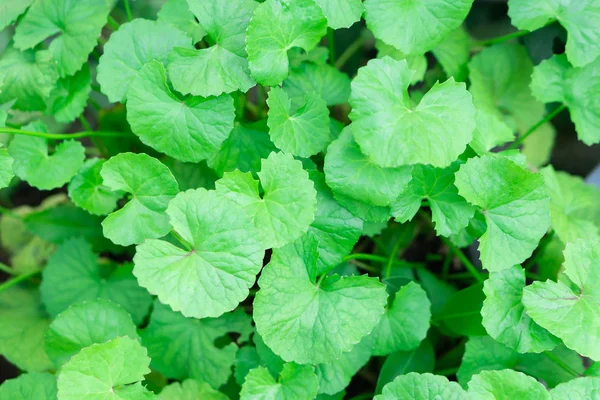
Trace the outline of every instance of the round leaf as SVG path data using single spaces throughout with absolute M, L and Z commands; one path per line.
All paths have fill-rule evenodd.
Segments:
M 86 161 L 77 174 L 71 181 L 68 186 L 68 190 L 69 196 L 75 205 L 84 209 L 92 214 L 99 215 L 106 215 L 113 211 L 117 206 L 117 202 L 122 196 L 122 192 L 112 192 L 109 187 L 104 185 L 100 173 L 105 162 L 104 160 L 94 158 Z

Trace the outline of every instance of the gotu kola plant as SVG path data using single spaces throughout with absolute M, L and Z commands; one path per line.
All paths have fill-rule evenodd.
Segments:
M 599 397 L 600 325 L 600 190 L 548 164 L 555 134 L 552 118 L 572 119 L 579 139 L 587 145 L 600 143 L 600 4 L 590 0 L 508 0 L 508 18 L 519 31 L 486 40 L 473 40 L 464 24 L 474 0 L 389 1 L 384 0 L 169 0 L 160 2 L 101 0 L 2 0 L 0 20 L 6 42 L 0 57 L 0 155 L 2 274 L 0 289 L 0 354 L 22 373 L 7 372 L 0 389 L 0 399 L 165 399 L 537 399 L 578 399 Z M 522 40 L 550 28 L 566 41 L 564 53 L 533 57 Z

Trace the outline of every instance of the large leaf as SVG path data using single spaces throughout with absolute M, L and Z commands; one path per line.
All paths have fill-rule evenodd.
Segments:
M 225 312 L 233 310 L 248 294 L 249 288 L 254 284 L 256 277 L 262 266 L 264 247 L 259 243 L 258 234 L 251 220 L 243 209 L 216 192 L 203 189 L 195 189 L 181 193 L 171 201 L 166 212 L 174 231 L 184 240 L 186 246 L 176 246 L 165 240 L 149 239 L 137 247 L 134 272 L 140 284 L 174 310 L 179 311 L 185 316 L 198 318 L 217 317 Z
M 475 126 L 475 110 L 471 96 L 464 83 L 458 83 L 452 78 L 443 83 L 436 83 L 423 97 L 418 104 L 414 104 L 407 93 L 414 71 L 410 70 L 405 60 L 398 61 L 388 57 L 370 60 L 367 66 L 361 68 L 352 83 L 350 119 L 354 122 L 353 134 L 362 151 L 377 164 L 383 167 L 397 167 L 402 165 L 418 163 L 430 164 L 436 167 L 447 167 L 465 150 L 466 146 L 472 139 Z

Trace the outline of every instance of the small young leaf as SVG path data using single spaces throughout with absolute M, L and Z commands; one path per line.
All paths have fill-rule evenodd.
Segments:
M 581 67 L 595 60 L 600 54 L 600 28 L 597 23 L 597 19 L 600 15 L 600 5 L 593 1 L 567 0 L 549 0 L 542 2 L 531 0 L 508 0 L 508 13 L 512 23 L 519 29 L 534 31 L 557 19 L 568 32 L 566 47 L 566 54 L 570 62 L 577 67 Z
M 477 154 L 481 155 L 485 154 L 497 146 L 502 145 L 513 140 L 515 136 L 513 131 L 496 112 L 488 110 L 482 107 L 477 107 L 476 122 L 476 127 L 473 135 L 473 139 L 469 145 Z
M 421 342 L 420 346 L 410 351 L 402 352 L 402 351 L 393 353 L 388 356 L 382 366 L 377 383 L 376 393 L 380 393 L 385 385 L 393 381 L 397 376 L 404 375 L 411 372 L 416 372 L 421 374 L 434 371 L 435 355 L 431 342 L 426 339 Z
M 180 379 L 191 378 L 204 381 L 214 387 L 219 387 L 227 381 L 238 348 L 236 344 L 231 342 L 226 344 L 221 348 L 216 346 L 214 342 L 223 337 L 227 337 L 228 332 L 240 333 L 243 340 L 247 340 L 252 328 L 250 317 L 241 310 L 231 313 L 225 314 L 218 318 L 205 318 L 201 319 L 187 318 L 155 300 L 149 325 L 141 331 L 142 343 L 148 348 L 148 352 L 152 360 L 152 368 L 172 379 Z
M 173 85 L 174 89 L 183 94 L 189 94 L 207 97 L 237 91 L 246 92 L 256 84 L 250 75 L 245 47 L 246 32 L 249 23 L 257 4 L 254 0 L 231 0 L 225 3 L 219 0 L 187 0 L 191 10 L 206 31 L 208 43 L 215 43 L 210 47 L 198 50 L 183 48 L 175 48 L 169 56 L 168 73 Z
M 375 400 L 395 400 L 399 399 L 432 400 L 442 399 L 447 400 L 467 400 L 469 395 L 455 382 L 450 382 L 446 377 L 434 375 L 429 373 L 421 374 L 412 372 L 405 375 L 401 375 L 383 387 L 382 394 L 375 396 Z
M 248 294 L 249 288 L 253 285 L 262 265 L 264 249 L 261 245 L 252 221 L 243 209 L 214 191 L 196 189 L 180 193 L 169 204 L 166 214 L 174 231 L 187 243 L 185 249 L 174 245 L 164 240 L 149 239 L 137 247 L 134 272 L 141 286 L 146 288 L 175 311 L 180 311 L 184 316 L 197 318 L 216 317 L 234 309 Z
M 160 22 L 165 22 L 176 28 L 185 32 L 188 36 L 192 38 L 193 43 L 199 42 L 206 35 L 206 31 L 200 24 L 194 15 L 190 10 L 187 0 L 167 0 L 163 5 L 157 15 L 157 20 Z
M 85 65 L 84 67 L 73 75 L 62 78 L 57 81 L 56 87 L 50 94 L 50 98 L 48 101 L 48 112 L 59 122 L 68 123 L 72 121 L 82 114 L 87 104 L 89 95 L 91 91 L 91 79 L 89 66 Z
M 267 123 L 270 129 L 269 133 L 272 141 L 281 150 L 300 157 L 309 157 L 324 150 L 330 141 L 329 118 L 329 111 L 324 100 L 317 93 L 307 93 L 303 104 L 297 108 L 292 106 L 292 102 L 283 88 L 275 87 L 269 91 L 267 102 L 269 107 Z
M 14 41 L 16 47 L 22 50 L 31 48 L 53 36 L 53 38 L 48 48 L 57 61 L 58 71 L 61 77 L 72 75 L 78 71 L 87 60 L 89 53 L 93 50 L 110 11 L 108 2 L 95 0 L 79 0 L 74 2 L 62 0 L 36 0 L 27 13 L 19 22 L 15 31 Z
M 240 400 L 252 400 L 256 399 L 263 400 L 285 400 L 308 399 L 313 399 L 317 396 L 318 383 L 313 367 L 308 365 L 300 365 L 293 363 L 286 363 L 277 381 L 272 377 L 267 369 L 263 367 L 259 367 L 250 371 L 242 387 L 240 395 Z
M 346 74 L 327 64 L 317 64 L 309 62 L 303 62 L 297 67 L 291 69 L 288 77 L 283 83 L 283 88 L 289 96 L 293 105 L 298 98 L 300 102 L 304 102 L 305 96 L 313 92 L 317 94 L 330 106 L 346 103 L 350 95 L 350 79 Z
M 127 400 L 158 399 L 152 393 L 147 391 L 140 383 L 146 374 L 150 373 L 148 366 L 150 362 L 146 349 L 140 345 L 138 341 L 129 337 L 119 337 L 105 343 L 92 345 L 83 349 L 69 360 L 62 368 L 58 377 L 58 397 L 62 400 L 78 400 L 82 399 L 99 400 L 111 398 Z
M 432 214 L 432 220 L 435 224 L 435 228 L 438 235 L 449 236 L 458 232 L 467 226 L 475 211 L 474 207 L 458 194 L 458 190 L 454 184 L 454 174 L 459 166 L 453 166 L 443 169 L 420 165 L 415 165 L 412 171 L 412 179 L 405 190 L 400 193 L 397 199 L 391 203 L 392 214 L 398 222 L 403 223 L 413 218 L 421 206 L 422 200 L 428 199 Z
M 35 372 L 33 373 L 23 374 L 16 378 L 5 380 L 0 387 L 0 399 L 15 400 L 57 400 L 57 386 L 56 377 L 49 373 L 39 373 Z
M 361 368 L 367 363 L 371 356 L 371 339 L 366 337 L 348 352 L 342 353 L 339 359 L 323 364 L 319 364 L 314 368 L 318 378 L 319 388 L 318 392 L 333 395 L 341 391 L 348 386 L 352 378 L 357 372 Z
M 44 344 L 46 352 L 57 368 L 59 368 L 82 349 L 96 343 L 103 343 L 121 336 L 128 336 L 133 339 L 140 340 L 136 331 L 136 327 L 129 313 L 118 304 L 106 299 L 98 298 L 99 299 L 76 303 L 57 315 L 50 325 L 46 333 Z
M 288 75 L 289 62 L 287 52 L 291 47 L 301 47 L 307 52 L 313 49 L 326 32 L 327 22 L 320 7 L 312 0 L 267 0 L 256 7 L 247 31 L 246 49 L 248 54 L 249 65 L 252 75 L 257 82 L 263 85 L 273 86 L 282 82 Z
M 488 228 L 480 239 L 479 251 L 483 267 L 491 271 L 499 271 L 509 268 L 526 260 L 537 246 L 539 241 L 546 232 L 550 224 L 549 201 L 541 174 L 529 172 L 508 159 L 498 155 L 486 155 L 482 157 L 469 159 L 456 174 L 456 185 L 461 196 L 471 203 L 483 209 Z
M 284 153 L 271 153 L 267 159 L 262 160 L 262 168 L 258 174 L 264 195 L 259 195 L 259 182 L 253 178 L 251 174 L 237 171 L 225 173 L 223 178 L 215 183 L 217 191 L 242 206 L 253 219 L 255 227 L 260 233 L 260 240 L 264 248 L 276 248 L 292 242 L 306 232 L 315 218 L 316 200 L 316 193 L 313 182 L 309 178 L 300 161 L 294 160 L 292 156 Z
M 21 135 L 16 135 L 11 141 L 8 147 L 8 151 L 13 160 L 13 170 L 18 177 L 25 180 L 31 185 L 43 190 L 48 190 L 60 187 L 71 180 L 83 164 L 85 156 L 85 150 L 80 142 L 70 140 L 62 142 L 56 146 L 53 153 L 49 156 L 47 139 Z M 27 125 L 25 129 L 42 132 L 47 129 L 40 123 Z
M 218 97 L 203 98 L 199 97 L 187 97 L 181 101 L 168 87 L 164 66 L 158 61 L 154 60 L 143 66 L 131 83 L 127 96 L 127 118 L 133 132 L 147 145 L 176 159 L 187 162 L 199 162 L 214 154 L 234 127 L 235 110 L 231 96 L 225 94 Z
M 486 295 L 481 312 L 483 319 L 482 323 L 489 335 L 499 342 L 521 353 L 533 352 L 538 353 L 553 349 L 561 342 L 546 330 L 535 323 L 525 312 L 522 300 L 525 283 L 525 271 L 519 265 L 504 270 L 490 273 L 490 277 L 485 281 L 483 290 Z
M 513 370 L 506 369 L 498 371 L 484 371 L 474 376 L 469 383 L 469 394 L 477 398 L 487 399 L 504 400 L 520 399 L 529 398 L 543 400 L 550 400 L 550 396 L 544 386 L 533 378 Z
M 588 145 L 600 143 L 600 119 L 597 115 L 600 111 L 600 100 L 593 94 L 593 90 L 600 82 L 600 59 L 580 68 L 571 67 L 565 55 L 557 55 L 544 61 L 534 68 L 531 81 L 531 91 L 538 100 L 545 102 L 561 102 L 568 107 L 578 135 L 579 139 Z
M 380 40 L 375 40 L 375 46 L 377 50 L 377 58 L 383 58 L 387 56 L 399 61 L 402 60 L 406 60 L 408 68 L 414 72 L 409 84 L 414 85 L 420 82 L 424 79 L 428 66 L 427 59 L 425 54 L 410 55 L 408 56 L 394 47 Z
M 131 266 L 99 265 L 97 255 L 93 252 L 91 247 L 85 240 L 73 238 L 64 242 L 50 258 L 47 265 L 42 274 L 43 278 L 40 288 L 42 299 L 47 311 L 54 317 L 73 304 L 81 301 L 102 298 L 111 300 L 119 304 L 132 315 L 133 319 L 136 323 L 141 323 L 151 305 L 151 298 L 145 289 L 139 287 L 135 278 L 131 272 Z
M 254 305 L 254 318 L 257 330 L 267 345 L 277 354 L 289 362 L 293 361 L 301 363 L 326 363 L 336 359 L 344 352 L 350 351 L 355 345 L 375 327 L 384 311 L 384 307 L 387 296 L 384 286 L 375 279 L 366 276 L 346 277 L 333 276 L 322 278 L 319 283 L 315 283 L 317 244 L 313 239 L 288 245 L 274 251 L 270 263 L 265 267 L 259 280 L 260 289 L 255 298 Z
M 86 161 L 77 174 L 71 181 L 68 186 L 68 190 L 69 196 L 75 205 L 84 209 L 90 213 L 96 215 L 106 215 L 113 211 L 117 205 L 117 201 L 122 197 L 123 193 L 119 191 L 114 192 L 108 187 L 103 184 L 103 180 L 100 174 L 105 161 L 97 158 L 93 158 Z
M 452 78 L 441 84 L 436 83 L 415 107 L 408 95 L 408 90 L 414 71 L 410 70 L 405 60 L 397 61 L 387 57 L 382 59 L 372 59 L 366 66 L 361 68 L 352 83 L 352 93 L 350 99 L 351 111 L 350 118 L 354 123 L 354 136 L 362 151 L 376 163 L 383 167 L 397 167 L 402 165 L 418 163 L 430 164 L 436 167 L 447 167 L 465 150 L 466 146 L 472 139 L 475 126 L 475 110 L 471 96 L 464 83 L 458 83 Z
M 590 357 L 595 360 L 600 358 L 600 338 L 599 333 L 600 319 L 596 311 L 600 296 L 597 286 L 600 282 L 600 276 L 598 272 L 598 266 L 600 262 L 600 240 L 580 240 L 567 244 L 564 254 L 565 258 L 564 272 L 573 284 L 573 289 L 560 281 L 535 282 L 524 289 L 523 300 L 527 314 L 537 323 L 555 335 L 562 339 L 566 346 L 576 351 L 582 355 Z
M 157 238 L 165 235 L 170 231 L 168 217 L 164 212 L 167 208 L 169 201 L 179 192 L 177 182 L 167 167 L 156 159 L 144 154 L 122 153 L 105 162 L 100 173 L 105 185 L 113 191 L 123 191 L 131 194 L 131 199 L 124 207 L 108 215 L 102 223 L 104 235 L 113 242 L 124 246 L 140 243 L 149 238 Z
M 444 38 L 461 25 L 471 8 L 473 0 L 430 0 L 417 2 L 364 0 L 366 26 L 372 31 L 375 37 L 395 47 L 406 55 L 423 54 L 438 45 Z
M 131 22 L 123 24 L 116 32 L 111 35 L 109 40 L 104 47 L 104 52 L 100 59 L 97 78 L 103 92 L 111 102 L 123 102 L 126 98 L 129 87 L 138 72 L 148 61 L 156 60 L 165 64 L 169 54 L 174 47 L 184 47 L 191 48 L 191 39 L 183 32 L 165 22 L 136 19 Z

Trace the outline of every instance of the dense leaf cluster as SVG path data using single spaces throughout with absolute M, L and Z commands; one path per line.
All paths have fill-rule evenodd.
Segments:
M 474 0 L 166 0 L 157 11 L 137 0 L 134 20 L 130 3 L 113 0 L 1 0 L 0 23 L 7 39 L 0 58 L 0 201 L 8 205 L 26 189 L 44 201 L 18 200 L 19 206 L 1 208 L 0 233 L 5 281 L 0 286 L 0 354 L 24 373 L 0 385 L 0 399 L 123 400 L 158 399 L 374 399 L 600 399 L 600 250 L 600 190 L 547 164 L 556 133 L 550 120 L 567 108 L 579 139 L 587 145 L 600 144 L 600 2 L 593 0 L 509 0 L 509 17 L 518 32 L 484 42 L 473 40 L 463 25 Z M 535 63 L 517 38 L 550 25 L 566 34 L 566 51 Z M 341 53 L 334 42 L 341 28 L 364 27 L 357 40 Z M 354 71 L 345 67 L 349 57 L 370 45 L 377 54 Z

